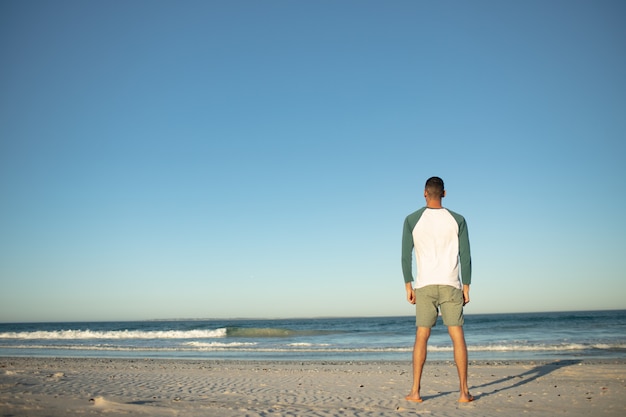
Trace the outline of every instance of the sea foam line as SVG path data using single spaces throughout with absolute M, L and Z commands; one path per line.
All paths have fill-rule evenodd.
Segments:
M 29 349 L 38 350 L 42 349 L 63 350 L 108 351 L 152 351 L 156 352 L 197 351 L 208 352 L 212 351 L 251 352 L 272 352 L 277 353 L 300 352 L 323 353 L 379 353 L 408 352 L 412 351 L 412 346 L 398 347 L 362 347 L 350 348 L 334 347 L 326 345 L 294 344 L 272 347 L 264 347 L 252 342 L 244 342 L 222 343 L 218 342 L 210 343 L 190 341 L 175 347 L 155 346 L 125 346 L 103 345 L 42 345 L 26 344 L 10 346 L 6 345 L 0 345 L 0 349 L 6 348 L 13 349 Z M 626 350 L 626 344 L 592 344 L 588 345 L 578 344 L 572 344 L 563 346 L 549 345 L 522 346 L 518 345 L 475 346 L 467 349 L 476 352 L 531 352 L 554 351 L 574 351 L 594 349 L 603 350 Z M 432 352 L 452 352 L 452 346 L 432 346 L 428 348 Z
M 35 340 L 74 340 L 97 339 L 159 339 L 222 338 L 227 336 L 227 328 L 220 328 L 209 330 L 189 330 L 181 331 L 177 330 L 159 331 L 149 331 L 129 330 L 109 331 L 75 330 L 43 331 L 21 332 L 10 332 L 0 333 L 0 339 Z

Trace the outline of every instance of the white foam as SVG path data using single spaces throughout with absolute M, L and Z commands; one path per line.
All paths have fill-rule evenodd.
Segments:
M 221 338 L 226 337 L 226 328 L 220 328 L 211 330 L 192 330 L 180 331 L 176 330 L 160 331 L 141 331 L 137 330 L 131 331 L 127 330 L 113 331 L 73 330 L 47 331 L 21 332 L 10 332 L 0 333 L 0 339 L 37 340 L 73 340 L 96 339 L 115 339 L 119 340 L 128 339 L 178 339 L 201 338 Z
M 254 346 L 258 343 L 246 342 L 234 342 L 230 343 L 212 342 L 209 343 L 205 342 L 194 341 L 190 341 L 183 344 L 185 346 L 195 347 L 200 348 L 229 348 L 233 347 Z

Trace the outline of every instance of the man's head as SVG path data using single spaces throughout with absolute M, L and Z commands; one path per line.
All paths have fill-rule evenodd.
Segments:
M 426 181 L 425 188 L 425 197 L 428 199 L 437 200 L 441 200 L 445 195 L 444 183 L 442 179 L 438 177 L 431 177 Z

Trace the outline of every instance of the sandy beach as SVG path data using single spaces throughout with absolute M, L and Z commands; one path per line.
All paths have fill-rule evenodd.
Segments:
M 477 400 L 468 404 L 458 404 L 456 368 L 452 362 L 428 362 L 424 371 L 422 394 L 424 402 L 417 405 L 404 400 L 411 383 L 410 362 L 268 362 L 135 359 L 29 358 L 0 358 L 0 416 L 67 416 L 71 415 L 122 416 L 132 415 L 165 416 L 396 416 L 413 414 L 443 416 L 560 416 L 626 416 L 626 361 L 484 362 L 471 362 L 470 367 L 470 388 Z

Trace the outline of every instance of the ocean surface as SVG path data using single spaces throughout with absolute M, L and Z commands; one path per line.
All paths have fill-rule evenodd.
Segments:
M 415 332 L 414 317 L 369 317 L 363 318 L 274 319 L 270 320 L 241 319 L 225 320 L 162 320 L 130 322 L 0 323 L 0 356 L 130 358 L 209 359 L 214 360 L 381 361 L 410 360 Z M 526 360 L 605 359 L 626 358 L 626 310 L 611 311 L 567 312 L 466 315 L 465 331 L 470 360 Z M 452 360 L 452 347 L 446 328 L 439 320 L 431 335 L 427 360 Z

